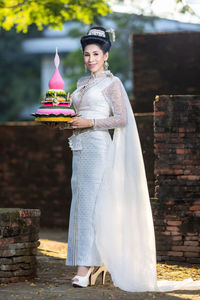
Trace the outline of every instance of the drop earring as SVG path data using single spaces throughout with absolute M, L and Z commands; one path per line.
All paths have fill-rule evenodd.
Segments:
M 109 66 L 108 62 L 106 60 L 104 63 L 104 70 L 107 71 Z
M 85 74 L 87 71 L 87 67 L 85 63 L 84 67 L 85 69 Z

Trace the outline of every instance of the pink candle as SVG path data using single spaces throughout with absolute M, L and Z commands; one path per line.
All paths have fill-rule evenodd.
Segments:
M 48 83 L 50 89 L 62 89 L 63 91 L 65 83 L 60 74 L 58 68 L 60 61 L 57 51 L 57 47 L 56 49 L 56 52 L 54 60 L 55 66 L 56 68 L 54 73 L 52 77 L 49 81 L 49 85 Z

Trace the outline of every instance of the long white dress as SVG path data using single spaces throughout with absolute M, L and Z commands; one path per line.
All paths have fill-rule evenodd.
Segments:
M 83 265 L 87 266 L 94 265 L 98 266 L 102 264 L 95 243 L 94 220 L 94 210 L 99 187 L 102 180 L 107 161 L 107 157 L 111 142 L 111 138 L 108 129 L 123 126 L 125 126 L 126 118 L 125 104 L 121 95 L 121 87 L 119 83 L 119 79 L 113 76 L 108 70 L 104 72 L 98 73 L 96 77 L 92 76 L 85 76 L 78 81 L 77 89 L 72 95 L 73 102 L 78 114 L 87 119 L 95 119 L 96 123 L 95 130 L 90 129 L 82 132 L 76 129 L 75 134 L 69 139 L 71 147 L 73 151 L 72 176 L 71 184 L 72 188 L 72 199 L 70 217 L 68 239 L 68 253 L 66 263 L 69 265 Z
M 146 176 L 139 137 L 135 120 L 128 97 L 120 80 L 108 71 L 98 73 L 96 77 L 92 75 L 80 79 L 76 90 L 73 94 L 73 101 L 78 113 L 85 119 L 96 119 L 96 129 L 76 130 L 69 140 L 70 146 L 73 151 L 72 198 L 69 227 L 67 265 L 77 265 L 94 266 L 105 265 L 110 272 L 114 285 L 124 290 L 132 292 L 155 291 L 168 291 L 180 289 L 200 289 L 200 281 L 194 281 L 190 279 L 182 281 L 157 281 L 155 239 L 153 221 L 150 203 Z M 110 128 L 115 128 L 112 141 L 108 131 Z

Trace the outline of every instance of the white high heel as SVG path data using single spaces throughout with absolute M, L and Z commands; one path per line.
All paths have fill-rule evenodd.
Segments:
M 81 276 L 77 275 L 74 277 L 73 276 L 72 283 L 73 287 L 88 287 L 86 286 L 90 285 L 91 281 L 91 274 L 94 268 L 95 267 L 90 267 L 87 274 L 85 276 Z M 75 279 L 79 280 L 77 281 L 73 280 Z

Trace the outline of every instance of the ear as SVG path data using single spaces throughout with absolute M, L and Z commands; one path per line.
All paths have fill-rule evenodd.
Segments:
M 104 55 L 104 61 L 106 61 L 107 60 L 109 56 L 109 52 L 106 52 Z

